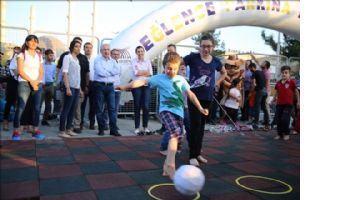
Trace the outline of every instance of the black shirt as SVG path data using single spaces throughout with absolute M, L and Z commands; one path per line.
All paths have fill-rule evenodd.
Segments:
M 256 84 L 255 89 L 257 91 L 261 90 L 266 87 L 266 82 L 265 77 L 263 72 L 259 70 L 256 70 L 253 74 L 252 79 L 255 79 L 256 80 Z

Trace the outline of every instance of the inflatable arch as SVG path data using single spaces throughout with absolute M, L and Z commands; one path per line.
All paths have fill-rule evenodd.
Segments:
M 175 1 L 164 6 L 143 17 L 137 22 L 118 34 L 111 42 L 111 48 L 125 49 L 130 55 L 130 57 L 135 57 L 135 47 L 140 45 L 144 47 L 146 51 L 146 58 L 152 58 L 164 50 L 171 43 L 175 44 L 198 33 L 223 27 L 244 25 L 264 27 L 277 30 L 292 36 L 299 40 L 300 36 L 300 20 L 299 1 L 292 1 L 274 0 L 270 1 L 262 0 L 239 0 L 233 1 L 227 0 L 225 1 L 195 1 L 187 2 Z

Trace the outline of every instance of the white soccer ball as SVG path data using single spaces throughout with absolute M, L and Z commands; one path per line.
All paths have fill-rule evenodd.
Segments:
M 202 189 L 204 185 L 205 181 L 205 177 L 203 173 L 199 168 L 192 165 L 181 165 L 175 173 L 173 181 L 174 181 L 174 184 L 177 191 L 184 195 L 194 195 Z

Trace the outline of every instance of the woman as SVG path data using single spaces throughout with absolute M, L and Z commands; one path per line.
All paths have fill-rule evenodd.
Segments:
M 33 117 L 33 127 L 34 131 L 32 136 L 39 140 L 46 138 L 38 128 L 39 123 L 40 111 L 41 98 L 42 88 L 41 81 L 43 78 L 43 58 L 39 53 L 35 52 L 39 42 L 37 36 L 33 35 L 28 35 L 25 40 L 25 42 L 22 47 L 21 52 L 17 57 L 18 75 L 19 75 L 18 80 L 18 99 L 14 122 L 14 130 L 12 138 L 14 140 L 21 140 L 20 124 L 20 120 L 23 115 L 28 115 L 31 113 L 24 112 L 25 106 L 31 94 L 32 97 Z
M 73 122 L 74 114 L 74 109 L 78 103 L 80 91 L 80 66 L 79 61 L 77 57 L 79 55 L 81 46 L 81 42 L 77 40 L 73 40 L 70 44 L 70 48 L 69 46 L 70 53 L 63 58 L 63 63 L 62 68 L 64 87 L 64 99 L 62 111 L 60 117 L 60 125 L 59 127 L 60 131 L 59 136 L 67 138 L 73 136 L 78 135 L 72 131 Z
M 134 102 L 134 108 L 135 128 L 134 133 L 138 135 L 151 134 L 150 130 L 148 129 L 149 111 L 150 96 L 151 94 L 150 88 L 147 86 L 142 86 L 138 88 L 132 89 L 132 93 Z M 145 49 L 141 46 L 137 46 L 135 50 L 137 57 L 131 61 L 133 75 L 132 73 L 132 80 L 146 80 L 153 75 L 152 65 L 150 61 L 144 58 Z M 143 132 L 140 131 L 140 111 L 143 107 Z

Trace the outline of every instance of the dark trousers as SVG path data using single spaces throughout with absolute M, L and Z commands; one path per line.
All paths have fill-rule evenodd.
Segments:
M 264 88 L 264 89 L 256 91 L 255 104 L 254 108 L 255 110 L 255 118 L 253 124 L 257 124 L 256 125 L 259 123 L 259 119 L 260 109 L 261 108 L 264 114 L 264 125 L 269 125 L 269 112 L 266 106 L 267 106 L 266 99 L 267 99 L 267 95 L 266 88 Z
M 110 131 L 113 132 L 117 131 L 117 123 L 116 125 L 117 119 L 117 114 L 115 111 L 115 97 L 114 86 L 112 85 L 104 85 L 100 83 L 93 83 L 95 84 L 96 92 L 96 114 L 100 132 L 103 132 L 105 128 L 105 123 L 104 114 L 105 114 L 104 110 L 106 103 L 107 105 L 109 119 Z
M 64 99 L 62 111 L 60 117 L 60 128 L 59 126 L 60 131 L 63 131 L 71 129 L 73 127 L 73 123 L 75 108 L 79 101 L 80 89 L 78 89 L 70 88 L 72 93 L 72 96 L 66 96 L 68 95 L 64 94 Z
M 203 115 L 195 106 L 191 101 L 188 101 L 188 106 L 190 118 L 190 131 L 191 133 L 188 142 L 189 142 L 189 146 L 190 156 L 189 154 L 190 159 L 192 158 L 196 158 L 200 155 L 201 151 L 204 133 L 204 129 L 207 116 Z M 203 108 L 207 109 L 210 107 L 211 101 L 200 100 L 200 103 Z
M 238 111 L 239 109 L 230 108 L 228 107 L 224 107 L 227 113 L 231 118 L 233 122 L 236 122 L 238 118 Z M 230 119 L 226 116 L 225 115 L 225 120 L 227 121 Z
M 242 117 L 241 120 L 244 121 L 248 121 L 249 117 L 249 100 L 248 102 L 249 91 L 245 91 L 244 94 L 244 104 L 242 110 L 241 108 L 242 113 Z
M 90 126 L 94 126 L 95 122 L 96 109 L 96 91 L 95 84 L 91 81 L 90 80 L 89 91 L 89 95 L 88 93 L 89 99 L 89 116 Z
M 45 108 L 43 116 L 43 120 L 49 120 L 49 117 L 52 112 L 52 102 L 54 94 L 54 88 L 53 83 L 49 83 L 51 84 L 46 84 L 43 90 L 43 95 L 45 103 Z
M 6 93 L 6 102 L 4 110 L 4 120 L 9 120 L 9 116 L 11 108 L 12 106 L 16 107 L 15 106 L 17 99 L 17 93 L 18 81 L 11 77 L 10 76 L 7 80 Z
M 278 135 L 282 136 L 285 135 L 289 135 L 290 131 L 289 125 L 290 127 L 290 121 L 292 109 L 292 105 L 277 105 L 276 108 L 276 113 L 275 113 L 277 121 L 277 129 Z
M 151 89 L 147 86 L 143 86 L 138 88 L 132 89 L 132 93 L 134 102 L 134 109 L 135 127 L 136 129 L 140 127 L 140 110 L 143 109 L 143 127 L 147 127 L 148 126 L 149 114 L 149 106 L 151 93 Z

